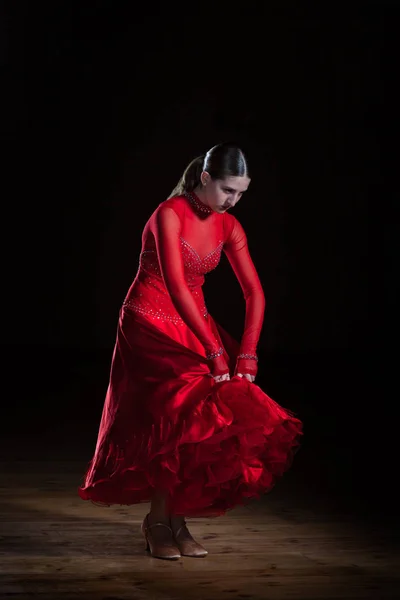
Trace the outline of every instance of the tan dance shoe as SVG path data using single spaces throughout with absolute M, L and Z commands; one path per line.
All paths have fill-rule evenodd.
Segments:
M 203 546 L 194 540 L 188 529 L 185 520 L 174 534 L 174 538 L 182 556 L 201 558 L 206 556 L 208 552 Z
M 145 539 L 145 550 L 150 552 L 151 556 L 157 558 L 169 560 L 176 560 L 180 558 L 181 554 L 175 542 L 172 530 L 169 526 L 160 522 L 149 525 L 148 516 L 147 514 L 141 526 L 141 531 Z M 154 532 L 157 527 L 157 533 Z

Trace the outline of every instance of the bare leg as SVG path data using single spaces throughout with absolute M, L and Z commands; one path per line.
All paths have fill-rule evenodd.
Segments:
M 175 534 L 184 524 L 185 522 L 185 517 L 180 515 L 170 515 L 171 528 Z
M 170 518 L 166 508 L 167 500 L 166 494 L 162 492 L 156 492 L 153 496 L 151 500 L 151 505 L 149 515 L 149 523 L 152 524 L 156 522 L 166 523 L 170 527 Z
M 156 492 L 151 499 L 151 505 L 148 520 L 150 525 L 157 523 L 163 523 L 169 526 L 175 534 L 179 532 L 179 538 L 183 541 L 192 541 L 193 539 L 188 529 L 185 525 L 185 517 L 182 515 L 177 515 L 169 514 L 167 508 L 167 496 L 162 492 Z
M 165 494 L 161 492 L 156 492 L 153 496 L 151 500 L 151 505 L 149 515 L 149 522 L 152 523 L 157 522 L 161 522 L 169 525 L 175 533 L 185 522 L 185 517 L 180 515 L 174 515 L 169 513 L 167 509 L 167 498 Z
M 183 515 L 178 515 L 170 514 L 167 508 L 167 498 L 165 494 L 158 492 L 152 496 L 150 511 L 148 517 L 149 526 L 161 523 L 167 525 L 167 528 L 160 527 L 152 528 L 153 536 L 153 542 L 164 545 L 164 549 L 167 546 L 166 552 L 170 555 L 171 546 L 175 548 L 174 544 L 176 543 L 182 555 L 202 557 L 207 555 L 207 551 L 198 543 L 194 539 L 188 529 Z M 161 553 L 158 549 L 158 557 Z M 156 533 L 154 529 L 158 530 Z
M 165 494 L 161 492 L 157 492 L 152 496 L 150 511 L 143 521 L 142 528 L 142 532 L 146 541 L 146 549 L 149 550 L 153 557 L 177 560 L 181 555 L 174 538 L 173 533 L 171 528 L 170 517 L 167 511 L 167 498 Z

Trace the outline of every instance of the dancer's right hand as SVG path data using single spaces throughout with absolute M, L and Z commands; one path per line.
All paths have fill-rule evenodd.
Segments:
M 226 380 L 230 380 L 229 369 L 226 359 L 222 355 L 209 361 L 210 370 L 210 374 L 217 382 Z
M 230 379 L 230 375 L 231 374 L 227 373 L 223 375 L 221 375 L 213 376 L 214 381 L 218 382 L 225 381 L 229 381 Z

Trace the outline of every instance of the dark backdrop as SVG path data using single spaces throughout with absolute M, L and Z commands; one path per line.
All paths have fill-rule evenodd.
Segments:
M 251 187 L 234 212 L 247 231 L 250 248 L 266 293 L 267 311 L 260 343 L 260 385 L 280 403 L 296 411 L 305 423 L 304 449 L 294 466 L 294 477 L 316 492 L 324 489 L 375 507 L 391 503 L 396 459 L 393 425 L 393 396 L 382 389 L 383 324 L 390 337 L 387 318 L 395 306 L 394 224 L 385 201 L 395 199 L 391 177 L 392 143 L 387 92 L 391 79 L 397 11 L 394 3 L 366 3 L 361 7 L 328 5 L 315 11 L 285 4 L 285 9 L 248 3 L 239 10 L 224 3 L 190 4 L 185 11 L 168 4 L 100 2 L 14 3 L 3 9 L 2 30 L 3 97 L 2 126 L 4 145 L 2 342 L 3 360 L 3 436 L 6 452 L 70 452 L 72 439 L 79 459 L 90 460 L 106 388 L 120 304 L 137 270 L 142 228 L 155 207 L 168 196 L 189 160 L 220 141 L 235 140 L 247 153 L 252 173 Z M 209 277 L 205 287 L 210 313 L 238 338 L 241 333 L 245 309 L 239 287 L 225 260 Z M 378 307 L 384 293 L 388 299 L 384 309 Z M 385 248 L 393 260 L 383 264 Z

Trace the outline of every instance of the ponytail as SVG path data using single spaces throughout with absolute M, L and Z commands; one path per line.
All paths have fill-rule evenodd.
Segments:
M 173 190 L 169 197 L 169 198 L 181 195 L 185 192 L 191 192 L 202 183 L 200 177 L 203 170 L 203 167 L 205 156 L 203 155 L 192 160 L 186 168 L 181 178 L 176 186 Z
M 192 160 L 186 168 L 181 178 L 169 197 L 181 195 L 186 192 L 193 192 L 201 183 L 201 174 L 203 170 L 207 172 L 213 180 L 224 179 L 227 177 L 238 177 L 249 176 L 247 161 L 241 149 L 234 144 L 228 143 L 221 143 L 210 149 L 207 153 Z

